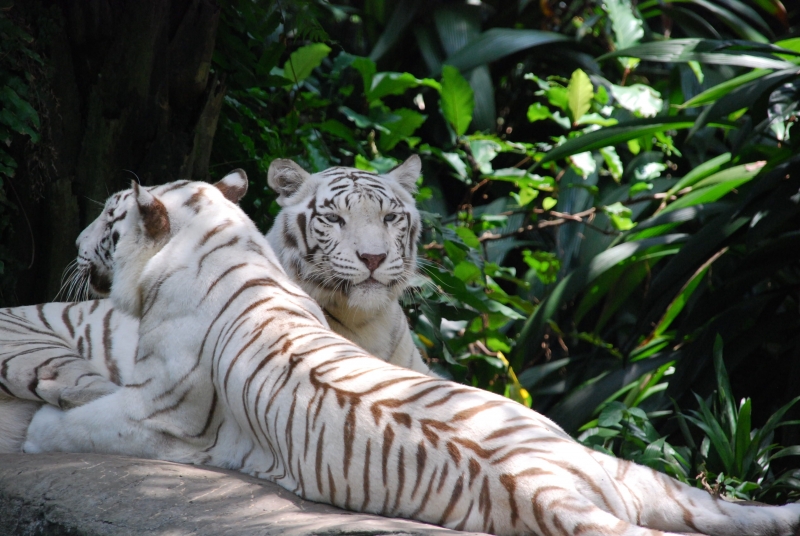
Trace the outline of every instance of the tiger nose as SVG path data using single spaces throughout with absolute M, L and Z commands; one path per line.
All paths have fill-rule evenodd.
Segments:
M 376 254 L 358 253 L 358 256 L 371 272 L 372 272 L 378 268 L 386 258 L 386 254 Z

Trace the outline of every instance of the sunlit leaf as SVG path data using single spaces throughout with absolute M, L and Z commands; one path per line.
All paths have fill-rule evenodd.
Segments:
M 638 116 L 643 117 L 654 117 L 662 110 L 663 102 L 658 91 L 646 85 L 640 84 L 634 84 L 627 86 L 620 86 L 612 84 L 611 89 L 612 94 L 622 107 L 633 112 Z
M 467 261 L 463 261 L 456 265 L 453 271 L 454 275 L 466 283 L 472 283 L 481 279 L 482 273 L 479 267 L 472 263 Z
M 624 49 L 638 44 L 644 35 L 643 23 L 635 14 L 630 0 L 604 0 L 603 5 L 608 12 L 614 34 L 614 41 L 617 49 Z
M 474 107 L 473 92 L 469 84 L 455 67 L 445 65 L 442 72 L 441 108 L 446 120 L 450 123 L 457 135 L 465 134 L 471 121 Z
M 373 75 L 371 86 L 367 93 L 368 100 L 371 102 L 378 100 L 387 95 L 398 95 L 402 94 L 408 89 L 424 86 L 433 88 L 441 92 L 441 85 L 433 79 L 424 78 L 420 80 L 409 73 L 382 72 Z
M 394 109 L 392 113 L 397 119 L 389 121 L 383 121 L 381 124 L 390 131 L 381 135 L 378 142 L 379 149 L 384 153 L 389 151 L 394 148 L 397 143 L 410 137 L 424 122 L 427 116 L 406 108 Z
M 462 240 L 466 245 L 472 248 L 480 248 L 480 242 L 474 232 L 470 229 L 466 227 L 456 227 L 455 230 L 456 233 Z
M 594 97 L 593 85 L 591 81 L 584 71 L 578 69 L 573 72 L 567 87 L 569 111 L 573 124 L 577 123 L 591 108 L 591 103 Z
M 326 58 L 331 51 L 330 47 L 323 43 L 313 43 L 302 47 L 293 52 L 284 65 L 283 76 L 295 83 L 301 82 L 307 78 L 315 68 L 319 66 L 324 58 Z
M 534 103 L 529 106 L 527 113 L 527 117 L 530 122 L 535 122 L 543 119 L 547 119 L 552 117 L 550 110 L 547 107 L 540 103 Z
M 618 182 L 621 178 L 624 170 L 622 162 L 614 147 L 607 147 L 599 149 L 599 151 L 605 161 L 609 171 L 613 179 Z
M 636 225 L 631 219 L 632 212 L 630 208 L 623 205 L 619 202 L 613 204 L 603 207 L 603 211 L 608 214 L 612 223 L 617 230 L 625 231 L 632 229 Z

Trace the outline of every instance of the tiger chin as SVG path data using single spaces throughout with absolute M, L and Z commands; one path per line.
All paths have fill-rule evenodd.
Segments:
M 322 308 L 284 273 L 268 242 L 223 190 L 203 183 L 183 183 L 160 191 L 134 188 L 122 226 L 112 283 L 112 297 L 140 318 L 139 347 L 129 383 L 103 398 L 66 411 L 47 405 L 37 412 L 28 430 L 26 452 L 93 452 L 112 453 L 225 467 L 270 480 L 301 497 L 351 510 L 419 520 L 451 528 L 497 534 L 649 536 L 690 532 L 721 536 L 792 536 L 800 532 L 800 503 L 768 508 L 731 504 L 653 470 L 583 447 L 548 418 L 501 396 L 394 366 L 370 355 L 326 326 Z M 205 201 L 191 210 L 186 203 L 199 198 Z

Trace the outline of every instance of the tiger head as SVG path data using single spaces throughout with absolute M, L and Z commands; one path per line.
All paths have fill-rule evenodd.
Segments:
M 420 231 L 420 217 L 413 198 L 421 166 L 420 158 L 415 155 L 388 173 L 380 175 L 349 167 L 335 167 L 311 175 L 290 159 L 279 159 L 272 162 L 268 174 L 268 185 L 279 194 L 278 203 L 282 209 L 267 237 L 290 276 L 324 308 L 338 307 L 350 311 L 370 312 L 385 308 L 390 301 L 396 301 L 408 285 L 416 269 L 416 244 Z
M 100 297 L 108 297 L 112 292 L 112 284 L 119 269 L 119 260 L 117 254 L 118 244 L 123 238 L 140 246 L 146 243 L 153 244 L 163 243 L 164 239 L 176 225 L 167 213 L 161 199 L 168 199 L 173 202 L 180 201 L 184 210 L 197 211 L 201 200 L 192 198 L 185 186 L 192 184 L 186 180 L 153 187 L 140 187 L 134 183 L 132 188 L 117 193 L 108 198 L 101 213 L 79 236 L 76 241 L 78 252 L 76 278 L 88 281 L 92 293 Z M 241 170 L 235 170 L 213 185 L 229 200 L 237 204 L 248 188 L 246 174 Z M 180 195 L 188 196 L 184 201 Z

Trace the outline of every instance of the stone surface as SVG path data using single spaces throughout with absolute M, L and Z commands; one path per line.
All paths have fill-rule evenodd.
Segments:
M 296 536 L 316 534 L 462 536 L 469 533 L 457 532 L 417 522 L 349 512 L 331 506 L 305 501 L 274 484 L 234 472 L 167 462 L 90 454 L 0 454 L 0 536 L 110 536 L 140 534 L 172 536 L 216 536 L 279 535 Z

